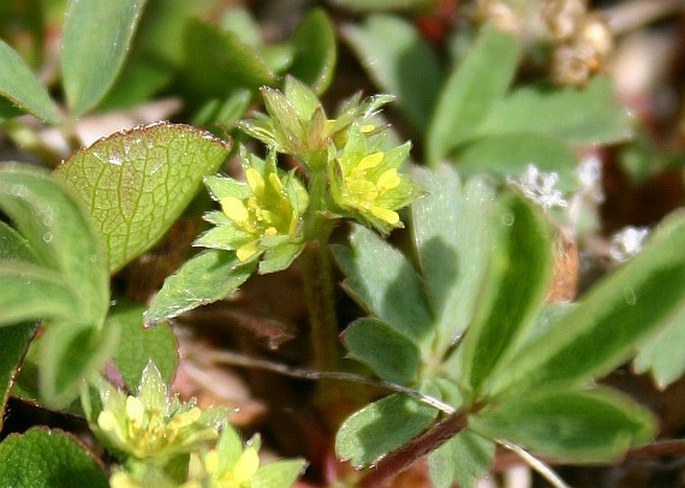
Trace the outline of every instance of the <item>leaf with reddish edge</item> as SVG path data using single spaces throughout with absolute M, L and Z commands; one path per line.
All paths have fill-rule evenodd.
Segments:
M 85 203 L 96 231 L 105 247 L 110 271 L 116 271 L 156 243 L 180 215 L 201 186 L 203 176 L 215 172 L 228 155 L 231 144 L 214 137 L 208 133 L 183 124 L 161 122 L 118 132 L 99 140 L 89 147 L 76 152 L 56 170 Z

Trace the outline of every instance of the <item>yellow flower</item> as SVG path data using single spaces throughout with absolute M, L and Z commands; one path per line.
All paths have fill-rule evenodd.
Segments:
M 239 182 L 232 179 L 215 176 L 206 178 L 206 182 L 212 194 L 221 206 L 221 212 L 213 212 L 205 216 L 206 220 L 218 225 L 198 238 L 195 244 L 201 246 L 235 251 L 238 259 L 241 263 L 257 259 L 264 254 L 260 267 L 261 272 L 270 272 L 286 268 L 301 251 L 303 245 L 302 228 L 302 214 L 306 211 L 308 204 L 308 195 L 303 185 L 293 173 L 280 174 L 276 166 L 275 153 L 270 153 L 266 161 L 246 153 L 241 147 L 241 159 L 246 182 Z
M 369 128 L 354 126 L 350 129 L 348 140 L 329 177 L 331 181 L 331 194 L 334 201 L 345 214 L 386 233 L 393 228 L 402 226 L 397 210 L 409 204 L 419 196 L 419 190 L 410 183 L 407 176 L 400 173 L 398 169 L 408 154 L 410 147 L 408 143 L 386 151 L 371 150 L 365 133 Z
M 156 458 L 163 461 L 176 454 L 189 452 L 217 438 L 217 416 L 225 413 L 216 409 L 203 411 L 191 403 L 180 403 L 177 398 L 168 398 L 166 387 L 159 372 L 151 362 L 144 370 L 137 396 L 129 395 L 105 385 L 100 392 L 103 408 L 97 417 L 96 430 L 103 438 L 104 442 L 127 455 L 137 459 Z

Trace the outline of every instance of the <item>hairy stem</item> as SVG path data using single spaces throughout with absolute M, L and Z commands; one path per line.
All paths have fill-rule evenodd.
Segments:
M 301 260 L 303 272 L 305 295 L 310 319 L 312 349 L 314 358 L 314 368 L 320 371 L 333 371 L 337 369 L 338 363 L 338 337 L 337 322 L 335 310 L 333 279 L 329 252 L 326 241 L 310 241 L 304 251 Z

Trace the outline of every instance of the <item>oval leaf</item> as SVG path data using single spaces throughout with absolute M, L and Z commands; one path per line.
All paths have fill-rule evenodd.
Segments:
M 289 70 L 290 73 L 301 81 L 310 85 L 317 94 L 323 93 L 331 83 L 337 58 L 337 49 L 333 24 L 322 9 L 314 9 L 305 17 L 295 31 L 292 41 L 295 48 L 294 60 Z
M 343 337 L 343 341 L 351 357 L 368 365 L 378 377 L 384 380 L 404 384 L 413 382 L 417 376 L 420 359 L 420 352 L 413 342 L 385 323 L 375 319 L 363 318 L 355 321 L 346 328 Z
M 494 189 L 481 180 L 474 179 L 462 186 L 456 171 L 447 165 L 442 165 L 434 171 L 417 169 L 417 184 L 428 194 L 412 205 L 411 229 L 418 255 L 419 264 L 438 329 L 439 337 L 435 348 L 438 358 L 450 347 L 471 321 L 480 291 L 488 256 L 487 236 L 489 217 L 494 199 Z
M 254 48 L 242 42 L 234 32 L 226 31 L 197 19 L 188 21 L 184 34 L 185 66 L 184 81 L 187 85 L 190 97 L 197 99 L 198 97 L 226 99 L 235 89 L 246 88 L 254 90 L 263 85 L 273 85 L 276 81 L 275 75 L 270 71 L 265 62 Z
M 564 192 L 574 191 L 579 187 L 574 171 L 577 158 L 570 146 L 561 139 L 544 135 L 527 133 L 505 134 L 489 135 L 483 138 L 472 141 L 458 148 L 457 154 L 452 158 L 461 176 L 467 179 L 473 175 L 486 173 L 497 175 L 503 179 L 508 176 L 517 177 L 525 172 L 528 165 L 532 164 L 543 172 L 554 172 L 560 177 L 556 187 Z
M 630 118 L 626 110 L 616 102 L 611 82 L 606 77 L 597 77 L 580 90 L 575 87 L 553 88 L 547 85 L 529 85 L 514 91 L 494 107 L 489 113 L 486 120 L 478 130 L 478 135 L 484 135 L 527 132 L 559 138 L 570 143 L 581 144 L 606 144 L 626 140 L 632 134 Z
M 233 252 L 222 251 L 211 249 L 200 254 L 187 261 L 180 269 L 166 280 L 162 288 L 152 301 L 149 308 L 144 315 L 145 323 L 152 325 L 166 318 L 174 317 L 199 306 L 222 299 L 235 290 L 249 278 L 256 266 L 256 262 L 252 261 L 242 265 Z
M 22 434 L 11 434 L 0 445 L 0 486 L 43 488 L 78 487 L 105 488 L 109 486 L 103 470 L 90 453 L 72 437 L 61 431 L 54 429 L 32 428 Z
M 437 415 L 437 410 L 433 408 L 420 403 L 415 400 L 400 394 L 394 394 L 371 404 L 356 412 L 345 421 L 337 432 L 335 443 L 336 455 L 343 460 L 349 460 L 353 466 L 360 467 L 370 464 L 386 453 L 400 447 L 430 425 Z
M 108 321 L 108 325 L 118 328 L 121 334 L 118 346 L 113 355 L 113 359 L 126 385 L 130 391 L 135 391 L 137 387 L 144 369 L 150 361 L 154 362 L 166 384 L 170 384 L 173 378 L 178 358 L 178 343 L 169 325 L 163 324 L 153 328 L 144 328 L 142 315 L 145 309 L 142 305 L 130 303 L 118 303 L 111 311 Z
M 18 108 L 37 117 L 45 122 L 53 124 L 58 122 L 59 118 L 57 106 L 50 97 L 46 89 L 42 86 L 29 67 L 17 53 L 6 43 L 0 40 L 0 80 L 0 95 L 7 98 Z
M 201 185 L 203 175 L 215 172 L 227 156 L 231 146 L 207 133 L 182 124 L 158 123 L 113 134 L 74 154 L 59 167 L 58 172 L 74 189 L 89 209 L 91 219 L 105 246 L 110 271 L 115 271 L 150 247 L 161 238 L 189 203 Z
M 10 164 L 0 169 L 0 207 L 10 218 L 36 254 L 37 265 L 25 265 L 27 273 L 34 276 L 61 297 L 60 302 L 70 307 L 75 318 L 98 328 L 103 322 L 109 306 L 109 280 L 101 251 L 87 217 L 76 200 L 64 185 L 49 174 L 31 168 Z M 72 296 L 68 304 L 66 297 L 70 291 Z M 47 296 L 49 292 L 41 288 L 45 293 L 41 296 Z M 31 285 L 24 282 L 23 287 Z M 31 297 L 31 292 L 25 296 Z
M 560 320 L 523 347 L 493 377 L 489 390 L 491 395 L 519 395 L 521 391 L 537 389 L 547 385 L 563 388 L 581 386 L 610 372 L 633 354 L 636 346 L 667 323 L 685 304 L 685 215 L 680 213 L 675 216 L 656 233 L 640 254 L 592 288 L 580 304 L 562 316 Z
M 144 5 L 146 0 L 122 0 L 114 1 L 88 0 L 73 0 L 69 2 L 64 26 L 62 34 L 60 60 L 66 97 L 73 116 L 77 116 L 92 108 L 106 93 L 113 83 L 123 64 Z
M 533 323 L 534 315 L 542 303 L 552 271 L 552 249 L 548 226 L 540 212 L 521 196 L 506 193 L 498 202 L 490 223 L 492 242 L 487 274 L 477 309 L 462 345 L 463 351 L 461 367 L 464 389 L 475 394 L 494 368 L 521 343 Z
M 360 225 L 354 225 L 350 238 L 350 248 L 339 246 L 334 248 L 335 258 L 346 276 L 343 286 L 360 304 L 368 309 L 371 313 L 420 346 L 427 346 L 431 344 L 434 332 L 431 316 L 419 278 L 409 261 L 398 251 L 372 231 Z
M 427 132 L 426 151 L 428 164 L 435 164 L 445 157 L 452 149 L 474 135 L 479 126 L 486 118 L 491 109 L 506 93 L 516 70 L 519 52 L 518 44 L 516 38 L 489 25 L 484 29 L 455 71 L 451 74 L 441 92 Z
M 362 27 L 347 25 L 343 30 L 344 37 L 358 56 L 369 75 L 383 92 L 397 96 L 400 105 L 411 123 L 421 131 L 426 126 L 433 108 L 442 77 L 442 71 L 437 57 L 412 25 L 396 16 L 376 14 L 370 16 Z
M 586 392 L 561 391 L 527 394 L 484 410 L 469 419 L 469 427 L 490 438 L 507 440 L 530 450 L 536 454 L 557 460 L 594 463 L 605 461 L 615 461 L 631 447 L 650 441 L 656 433 L 656 420 L 650 411 L 634 402 L 627 397 L 609 389 L 600 389 Z

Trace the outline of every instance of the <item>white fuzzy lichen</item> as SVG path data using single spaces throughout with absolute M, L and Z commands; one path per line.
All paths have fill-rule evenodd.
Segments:
M 556 188 L 558 178 L 558 174 L 554 172 L 546 173 L 541 171 L 533 164 L 529 164 L 521 177 L 517 178 L 508 177 L 507 182 L 516 187 L 522 192 L 524 196 L 543 208 L 543 209 L 548 210 L 553 207 L 567 207 L 568 203 L 563 197 L 562 192 Z

